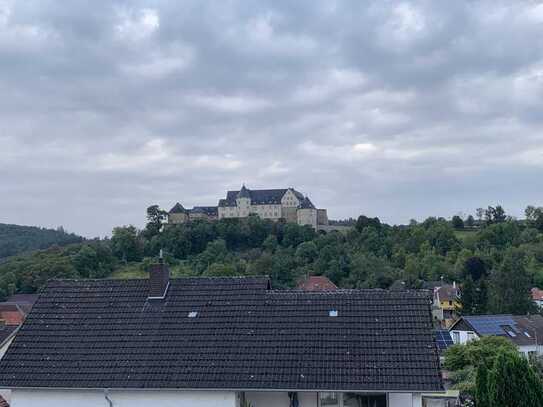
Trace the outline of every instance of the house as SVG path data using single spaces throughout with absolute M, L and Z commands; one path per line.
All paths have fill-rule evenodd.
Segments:
M 531 290 L 532 299 L 536 305 L 540 308 L 543 308 L 543 290 L 534 287 Z
M 4 302 L 0 302 L 0 321 L 4 321 L 8 325 L 21 325 L 24 319 L 31 309 L 38 296 L 37 294 L 15 294 L 10 297 Z
M 431 298 L 426 291 L 345 290 L 326 291 L 273 290 L 267 277 L 170 278 L 166 265 L 158 264 L 152 267 L 149 280 L 56 280 L 48 283 L 0 364 L 0 387 L 12 389 L 11 407 L 55 406 L 174 407 L 237 407 L 248 402 L 253 406 L 345 407 L 367 405 L 374 407 L 422 407 L 422 393 L 439 393 L 443 391 L 430 311 Z
M 263 219 L 268 219 L 276 221 L 282 219 L 287 222 L 310 226 L 316 229 L 325 228 L 328 224 L 327 213 L 325 209 L 317 209 L 309 198 L 293 188 L 250 190 L 243 185 L 240 190 L 232 191 L 227 191 L 226 198 L 220 199 L 217 206 L 198 206 L 191 209 L 185 209 L 180 203 L 176 203 L 168 213 L 168 224 L 177 224 L 184 223 L 190 220 L 201 219 L 213 220 L 227 218 L 246 218 L 251 215 L 256 215 Z
M 334 283 L 324 276 L 308 276 L 307 278 L 300 280 L 298 284 L 297 283 L 297 288 L 302 290 L 309 291 L 324 291 L 337 290 L 338 288 Z
M 460 291 L 455 282 L 452 284 L 444 284 L 434 287 L 433 291 L 434 293 L 434 301 L 433 312 L 434 318 L 438 320 L 444 328 L 449 328 L 458 316 L 458 312 L 462 307 L 460 300 Z
M 464 344 L 472 340 L 478 339 L 484 336 L 501 336 L 506 338 L 516 345 L 520 352 L 526 355 L 543 354 L 543 317 L 540 315 L 516 316 L 512 315 L 482 315 L 480 316 L 464 316 L 454 323 L 449 330 L 455 344 Z

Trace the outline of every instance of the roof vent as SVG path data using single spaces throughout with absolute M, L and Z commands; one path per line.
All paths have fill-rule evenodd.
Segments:
M 167 291 L 170 283 L 169 278 L 169 271 L 168 267 L 164 264 L 162 256 L 161 256 L 158 263 L 151 266 L 149 278 L 149 290 L 148 299 L 165 299 Z
M 337 317 L 338 315 L 338 311 L 336 310 L 330 310 L 329 312 L 329 316 L 332 317 Z
M 197 317 L 198 313 L 197 311 L 192 311 L 188 313 L 188 317 L 190 318 L 194 318 Z

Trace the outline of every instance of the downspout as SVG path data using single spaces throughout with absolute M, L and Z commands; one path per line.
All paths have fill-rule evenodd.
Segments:
M 113 407 L 113 401 L 110 399 L 109 394 L 109 389 L 104 389 L 104 397 L 108 403 L 109 407 Z

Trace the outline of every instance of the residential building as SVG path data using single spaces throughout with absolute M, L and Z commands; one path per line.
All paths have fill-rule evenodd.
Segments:
M 435 319 L 440 322 L 441 326 L 444 328 L 450 327 L 458 317 L 458 312 L 462 307 L 460 300 L 460 291 L 455 282 L 452 284 L 442 284 L 433 288 L 434 295 L 433 314 Z
M 362 405 L 376 407 L 422 407 L 422 393 L 433 394 L 443 392 L 437 350 L 432 329 L 429 294 L 425 291 L 349 290 L 322 291 L 272 290 L 269 279 L 260 277 L 170 278 L 166 265 L 158 264 L 152 267 L 149 280 L 57 280 L 48 283 L 0 364 L 0 387 L 12 389 L 11 407 L 57 406 L 174 407 L 238 407 L 246 401 L 257 407 L 319 407 L 353 407 Z
M 4 302 L 0 302 L 0 359 L 1 359 L 14 339 L 19 328 L 22 324 L 26 316 L 30 311 L 38 296 L 37 294 L 16 294 L 11 296 Z M 0 389 L 0 407 L 9 407 L 8 401 L 10 398 L 10 391 Z
M 331 291 L 339 289 L 334 283 L 324 276 L 309 276 L 301 280 L 297 283 L 297 288 L 307 291 Z
M 308 197 L 292 188 L 280 189 L 250 190 L 243 185 L 239 191 L 227 191 L 226 198 L 219 200 L 218 206 L 196 207 L 188 211 L 178 202 L 168 213 L 168 224 L 175 224 L 184 223 L 190 220 L 203 219 L 213 220 L 227 218 L 245 218 L 252 214 L 257 215 L 261 218 L 277 221 L 282 219 L 287 222 L 296 223 L 300 225 L 308 225 L 316 229 L 323 228 L 328 225 L 327 211 L 323 209 L 317 209 Z
M 536 305 L 540 308 L 543 308 L 543 290 L 534 287 L 531 290 L 532 299 Z
M 452 325 L 449 330 L 455 344 L 464 344 L 472 340 L 476 340 L 485 336 L 500 336 L 506 338 L 517 346 L 518 350 L 526 356 L 534 354 L 543 355 L 543 317 L 540 315 L 516 316 L 512 315 L 480 315 L 476 316 L 463 316 Z

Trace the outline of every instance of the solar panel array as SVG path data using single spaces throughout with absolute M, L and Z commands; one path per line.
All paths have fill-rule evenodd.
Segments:
M 437 330 L 435 331 L 436 339 L 436 343 L 440 352 L 445 351 L 446 349 L 454 344 L 451 336 L 448 330 Z
M 514 331 L 516 324 L 511 315 L 503 315 L 501 316 L 468 316 L 463 318 L 481 335 L 505 335 L 506 333 L 502 326 L 510 326 Z

